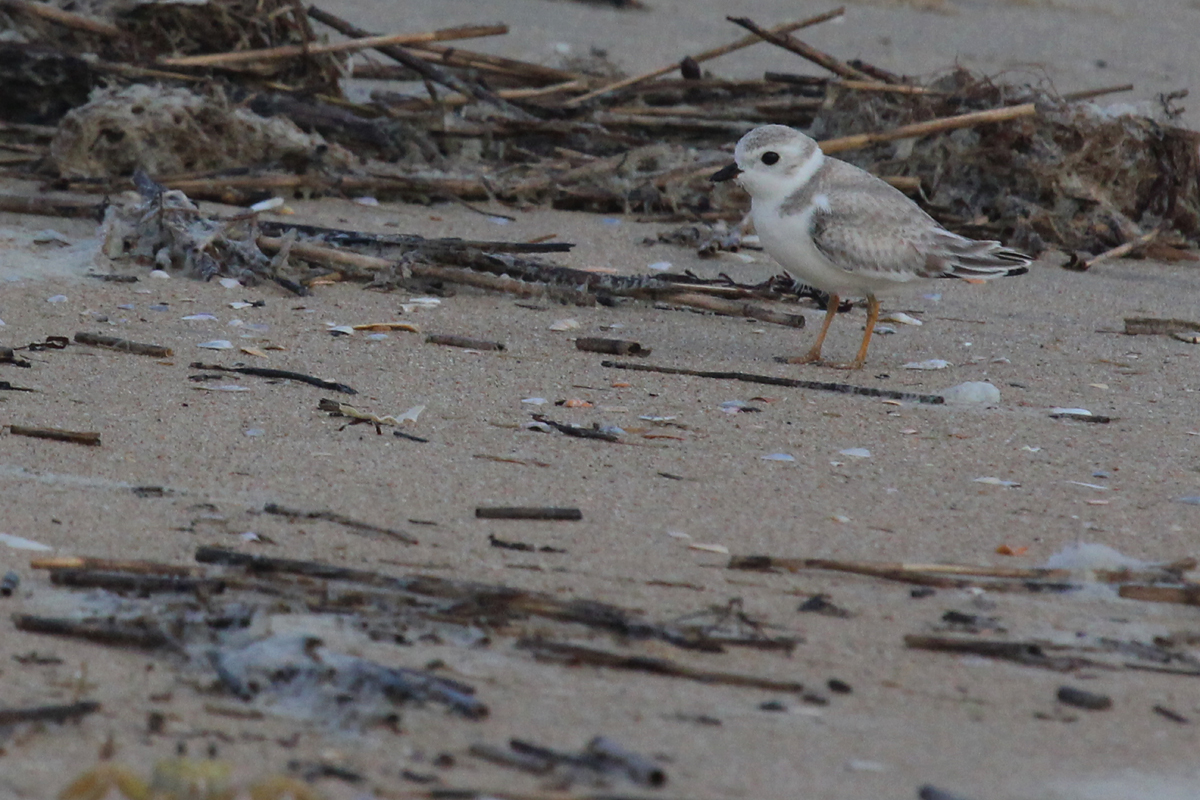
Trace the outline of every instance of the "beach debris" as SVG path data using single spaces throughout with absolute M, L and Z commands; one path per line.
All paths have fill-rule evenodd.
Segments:
M 1129 335 L 1174 335 L 1178 334 L 1189 335 L 1200 332 L 1200 321 L 1146 317 L 1126 317 L 1124 321 L 1124 334 Z
M 635 356 L 648 356 L 652 349 L 643 347 L 640 343 L 634 341 L 597 337 L 578 337 L 575 342 L 577 350 L 624 356 L 630 355 Z
M 188 365 L 192 369 L 197 369 L 220 372 L 233 373 L 270 379 L 290 380 L 314 386 L 323 389 L 352 395 L 359 393 L 348 385 L 289 370 L 261 367 L 238 366 L 228 367 L 200 362 L 193 362 Z
M 810 597 L 798 606 L 797 611 L 804 613 L 813 613 L 836 618 L 850 618 L 855 615 L 848 610 L 832 602 L 830 595 L 821 592 Z
M 589 427 L 573 424 L 561 423 L 547 418 L 540 414 L 533 414 L 533 420 L 542 425 L 547 425 L 563 434 L 576 438 L 597 439 L 612 442 L 620 442 L 620 435 L 614 431 L 603 429 L 597 422 Z
M 786 453 L 774 453 L 766 455 L 760 457 L 761 460 L 780 462 L 795 462 L 796 460 L 794 456 Z
M 101 446 L 100 432 L 83 432 L 66 430 L 57 428 L 24 426 L 11 423 L 8 427 L 11 433 L 15 435 L 81 444 L 89 446 Z
M 548 330 L 557 332 L 561 332 L 580 329 L 581 325 L 578 321 L 572 318 L 566 318 L 555 321 L 548 326 Z
M 144 779 L 131 767 L 106 760 L 78 775 L 58 796 L 62 800 L 89 800 L 107 797 L 115 790 L 126 800 L 140 800 L 153 797 L 188 797 L 200 800 L 215 800 L 240 796 L 239 788 L 232 785 L 230 764 L 215 758 L 195 759 L 181 755 L 156 762 L 149 777 Z M 246 797 L 292 798 L 296 800 L 324 800 L 324 795 L 302 781 L 282 775 L 271 775 L 256 781 L 246 788 Z
M 343 416 L 351 419 L 350 425 L 369 423 L 375 426 L 377 434 L 382 435 L 381 426 L 391 426 L 398 427 L 411 423 L 415 423 L 425 408 L 425 405 L 414 406 L 402 414 L 398 418 L 392 415 L 380 416 L 366 412 L 344 403 L 325 398 L 319 401 L 318 408 L 329 413 L 334 416 Z
M 516 507 L 505 506 L 501 507 L 477 507 L 474 512 L 477 519 L 533 520 L 576 521 L 583 519 L 582 511 L 577 508 L 551 507 Z
M 886 313 L 880 317 L 879 321 L 915 326 L 922 326 L 925 322 L 904 312 L 895 311 Z
M 263 508 L 263 513 L 296 520 L 303 519 L 312 520 L 316 519 L 329 521 L 342 526 L 358 534 L 370 537 L 388 539 L 410 545 L 419 544 L 416 538 L 405 532 L 361 521 L 330 510 L 300 510 L 286 507 L 276 503 L 267 503 Z
M 97 701 L 84 700 L 73 703 L 24 707 L 0 707 L 0 727 L 32 722 L 50 722 L 60 724 L 81 719 L 100 710 L 102 705 Z
M 12 569 L 4 574 L 0 581 L 0 597 L 11 597 L 20 586 L 20 574 Z
M 120 338 L 85 332 L 76 332 L 73 337 L 75 342 L 140 355 L 162 358 L 170 357 L 174 354 L 171 348 L 158 345 L 140 343 Z
M 1113 704 L 1112 698 L 1106 695 L 1064 685 L 1057 690 L 1056 699 L 1063 704 L 1092 711 L 1107 710 L 1112 708 Z
M 228 340 L 212 340 L 197 344 L 197 346 L 204 349 L 221 350 L 226 350 L 233 349 L 233 344 Z
M 0 543 L 8 547 L 21 550 L 42 551 L 50 551 L 54 548 L 39 542 L 7 533 L 0 533 Z
M 855 458 L 867 459 L 872 457 L 871 450 L 864 448 L 847 448 L 839 451 L 839 455 Z
M 804 691 L 803 683 L 754 676 L 698 669 L 664 658 L 620 654 L 585 646 L 555 642 L 534 638 L 518 640 L 515 647 L 529 651 L 539 660 L 574 666 L 584 665 L 612 669 L 637 671 L 669 677 L 675 677 L 706 683 L 800 693 Z
M 558 790 L 565 790 L 578 783 L 596 786 L 608 786 L 613 778 L 621 778 L 649 788 L 660 788 L 668 782 L 665 770 L 651 758 L 626 749 L 610 738 L 597 735 L 578 753 L 564 752 L 519 739 L 510 739 L 507 749 L 481 742 L 473 744 L 469 751 L 472 755 L 492 763 L 547 777 L 551 786 Z
M 611 361 L 602 361 L 601 366 L 606 368 L 700 377 L 722 380 L 731 380 L 784 387 L 806 389 L 937 405 L 944 404 L 944 399 L 939 395 L 923 395 L 900 391 L 857 386 L 849 384 L 794 379 L 732 371 L 710 371 Z
M 426 343 L 462 348 L 479 351 L 505 351 L 506 347 L 503 343 L 455 335 L 431 334 L 426 336 Z
M 947 405 L 995 405 L 1000 403 L 1000 390 L 988 381 L 970 381 L 961 383 L 943 390 L 941 395 Z
M 388 331 L 401 331 L 419 333 L 420 331 L 419 327 L 413 323 L 396 321 L 398 322 L 366 323 L 351 326 L 354 331 L 373 331 L 377 332 Z
M 1113 418 L 1106 416 L 1093 414 L 1090 410 L 1083 408 L 1074 408 L 1056 407 L 1049 410 L 1049 416 L 1054 419 L 1064 419 L 1085 422 L 1103 424 L 1111 422 Z
M 946 790 L 930 784 L 924 784 L 918 788 L 917 793 L 918 800 L 971 800 L 964 795 Z
M 538 546 L 524 542 L 518 542 L 501 539 L 493 534 L 488 534 L 488 542 L 490 546 L 502 549 L 524 552 L 538 552 L 563 554 L 568 551 L 547 545 Z

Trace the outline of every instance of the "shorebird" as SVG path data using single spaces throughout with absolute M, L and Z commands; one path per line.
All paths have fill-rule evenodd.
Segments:
M 806 355 L 789 359 L 789 363 L 822 363 L 821 350 L 842 296 L 865 296 L 868 312 L 865 335 L 853 361 L 827 365 L 854 370 L 862 367 L 880 310 L 879 296 L 926 278 L 957 278 L 975 282 L 1026 273 L 1031 258 L 996 241 L 973 240 L 948 231 L 896 188 L 856 166 L 824 155 L 817 142 L 797 130 L 781 125 L 766 125 L 747 132 L 735 146 L 735 161 L 710 177 L 713 182 L 736 179 L 752 197 L 751 216 L 763 246 L 771 256 L 796 277 L 830 295 L 825 318 L 815 343 Z

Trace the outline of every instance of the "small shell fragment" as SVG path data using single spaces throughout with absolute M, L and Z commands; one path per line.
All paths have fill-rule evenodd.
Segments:
M 53 296 L 48 297 L 46 301 L 53 304 L 57 304 L 67 302 L 68 299 L 66 295 L 58 294 Z
M 880 321 L 915 326 L 919 326 L 923 325 L 923 321 L 907 314 L 903 312 L 892 312 L 880 317 Z
M 554 321 L 547 330 L 559 332 L 579 329 L 581 326 L 579 322 L 571 317 Z
M 955 385 L 945 390 L 941 394 L 945 403 L 949 405 L 997 405 L 1000 401 L 1000 390 L 988 381 L 969 381 Z
M 233 349 L 233 346 L 231 342 L 227 340 L 214 340 L 198 344 L 197 346 L 201 348 L 217 350 L 222 350 Z
M 206 321 L 217 320 L 216 316 L 210 313 L 204 312 L 185 316 L 180 319 L 187 321 Z
M 352 326 L 344 325 L 329 326 L 328 332 L 334 336 L 348 336 L 354 334 L 355 330 Z
M 949 362 L 942 359 L 931 359 L 926 361 L 916 362 L 910 362 L 903 365 L 903 368 L 914 370 L 938 370 L 945 369 L 950 366 Z
M 5 533 L 0 533 L 0 544 L 3 544 L 11 548 L 18 549 L 38 551 L 49 551 L 54 548 L 36 541 Z
M 725 555 L 729 555 L 729 548 L 723 545 L 706 543 L 689 542 L 688 549 Z
M 543 405 L 548 402 L 546 398 L 538 397 L 529 397 L 521 400 L 520 402 L 524 404 L 537 405 Z
M 268 357 L 266 353 L 256 348 L 246 347 L 242 347 L 238 349 L 243 353 L 252 356 L 264 358 Z
M 200 385 L 191 388 L 201 391 L 220 392 L 249 392 L 250 388 L 234 384 L 222 384 L 214 386 Z
M 1186 332 L 1176 331 L 1171 334 L 1174 339 L 1187 343 L 1194 344 L 1200 344 L 1200 334 L 1192 332 Z
M 219 282 L 221 286 L 227 289 L 242 288 L 242 285 L 238 279 L 226 277 L 228 278 L 221 278 Z
M 839 454 L 849 457 L 856 458 L 870 458 L 872 454 L 870 450 L 865 448 L 847 448 L 839 451 Z
M 592 403 L 583 399 L 572 398 L 563 402 L 563 407 L 568 408 L 590 408 L 594 407 Z
M 1019 487 L 1021 483 L 1001 479 L 993 476 L 988 476 L 986 477 L 980 477 L 973 479 L 973 482 L 1010 488 Z
M 278 196 L 257 202 L 250 206 L 249 210 L 255 212 L 262 212 L 272 210 L 280 207 L 284 205 L 286 201 L 283 197 Z
M 784 462 L 795 462 L 795 457 L 785 453 L 774 453 L 768 455 L 760 456 L 761 460 Z
M 1075 408 L 1055 407 L 1050 410 L 1051 416 L 1092 416 L 1092 411 L 1082 408 Z

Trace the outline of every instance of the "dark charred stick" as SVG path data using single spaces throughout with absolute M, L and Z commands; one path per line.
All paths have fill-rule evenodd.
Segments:
M 333 522 L 349 528 L 358 533 L 374 536 L 380 536 L 411 545 L 419 544 L 418 540 L 404 532 L 359 521 L 329 510 L 308 511 L 292 509 L 273 503 L 267 503 L 263 509 L 264 513 L 298 519 L 320 519 Z
M 16 386 L 7 381 L 0 381 L 0 391 L 32 392 L 36 392 L 37 390 L 30 388 Z
M 76 332 L 73 338 L 77 343 L 116 350 L 133 354 L 162 358 L 173 356 L 173 350 L 168 347 L 157 345 L 140 343 L 116 337 L 84 332 Z
M 502 351 L 506 349 L 503 343 L 477 339 L 454 335 L 430 334 L 425 339 L 426 343 L 485 351 Z
M 551 420 L 539 414 L 535 414 L 531 416 L 537 421 L 551 426 L 566 435 L 578 438 L 597 439 L 612 442 L 619 442 L 621 438 L 616 434 L 594 428 L 590 428 L 562 423 Z
M 574 243 L 558 242 L 545 242 L 539 243 L 468 240 L 453 238 L 430 239 L 410 234 L 373 234 L 350 230 L 266 220 L 259 220 L 259 228 L 264 235 L 279 237 L 292 229 L 305 236 L 317 237 L 330 242 L 346 246 L 359 245 L 394 246 L 406 249 L 474 249 L 489 252 L 531 253 L 568 252 L 574 247 Z
M 227 588 L 224 580 L 184 576 L 156 575 L 146 575 L 90 570 L 60 569 L 51 571 L 50 578 L 53 584 L 75 588 L 99 588 L 115 592 L 128 592 L 143 596 L 158 593 L 193 593 L 199 591 L 208 595 L 222 593 Z
M 191 362 L 189 368 L 234 373 L 272 379 L 283 379 L 292 380 L 308 384 L 323 389 L 349 394 L 357 394 L 356 390 L 345 384 L 318 378 L 305 374 L 282 369 L 251 367 L 227 367 L 199 362 Z
M 14 571 L 8 571 L 0 581 L 0 597 L 11 597 L 20 585 L 20 575 Z
M 393 431 L 393 436 L 415 442 L 422 443 L 429 443 L 429 439 L 417 436 L 401 431 Z
M 1173 722 L 1180 724 L 1190 724 L 1190 720 L 1186 717 L 1171 709 L 1161 704 L 1156 704 L 1151 708 L 1154 712 Z
M 97 711 L 101 708 L 101 703 L 93 701 L 81 701 L 64 705 L 50 705 L 21 708 L 0 708 L 0 726 L 5 726 L 29 722 L 47 722 L 62 723 L 84 717 Z
M 79 432 L 53 428 L 28 427 L 17 425 L 10 425 L 9 429 L 12 434 L 16 435 L 82 444 L 89 446 L 100 446 L 101 442 L 99 432 Z M 19 389 L 17 391 L 31 391 Z
M 630 639 L 654 639 L 668 642 L 682 648 L 710 652 L 722 652 L 721 645 L 701 635 L 667 625 L 644 621 L 634 612 L 609 604 L 586 600 L 565 601 L 548 594 L 515 589 L 504 586 L 453 580 L 421 575 L 396 577 L 370 571 L 339 567 L 318 562 L 274 558 L 210 546 L 201 546 L 194 555 L 198 562 L 240 567 L 252 574 L 291 574 L 326 580 L 341 580 L 389 590 L 460 601 L 463 608 L 474 613 L 481 610 L 494 614 L 525 614 L 579 624 L 611 632 Z
M 28 632 L 81 638 L 98 643 L 116 646 L 127 646 L 150 650 L 170 647 L 176 650 L 179 646 L 160 630 L 135 622 L 122 622 L 109 619 L 98 619 L 86 620 L 45 617 L 18 613 L 12 618 L 16 629 Z
M 802 692 L 804 688 L 801 683 L 730 673 L 695 669 L 666 659 L 644 656 L 618 654 L 582 646 L 526 638 L 518 641 L 516 647 L 532 651 L 538 659 L 565 663 L 572 666 L 583 665 L 644 672 L 671 677 L 677 677 L 707 683 L 766 689 L 772 691 Z
M 545 507 L 476 507 L 475 512 L 476 518 L 485 519 L 577 521 L 582 519 L 582 511 L 577 508 Z
M 466 81 L 447 71 L 417 56 L 405 48 L 397 45 L 383 45 L 373 48 L 419 74 L 425 79 L 490 104 L 519 119 L 526 120 L 537 120 L 534 116 L 492 93 L 479 84 Z M 365 38 L 374 35 L 326 11 L 311 6 L 308 11 L 310 17 L 351 38 Z
M 750 31 L 769 43 L 790 51 L 846 79 L 861 80 L 871 80 L 871 76 L 835 58 L 812 47 L 788 34 L 777 34 L 762 28 L 748 18 L 728 16 L 728 20 Z
M 687 292 L 662 297 L 662 303 L 683 305 L 710 311 L 729 316 L 745 317 L 796 328 L 805 328 L 807 319 L 802 315 L 776 311 L 746 302 L 731 300 L 693 292 Z
M 1097 668 L 1112 668 L 1105 664 L 1077 656 L 1064 656 L 1050 655 L 1045 651 L 1048 646 L 1032 641 L 985 640 L 945 636 L 909 634 L 904 636 L 904 644 L 910 648 L 957 654 L 975 655 L 1009 661 L 1022 665 L 1066 672 L 1082 667 Z
M 129 275 L 110 273 L 87 273 L 86 277 L 96 279 L 104 282 L 117 283 L 135 283 L 139 281 L 138 275 Z
M 645 348 L 639 343 L 634 341 L 597 337 L 579 337 L 575 342 L 577 350 L 624 356 L 630 355 L 635 356 L 648 356 L 651 352 L 651 348 Z
M 1107 710 L 1112 708 L 1113 702 L 1109 696 L 1084 690 L 1069 686 L 1061 686 L 1057 692 L 1056 697 L 1059 702 L 1078 708 L 1089 710 Z
M 906 82 L 903 77 L 877 66 L 870 64 L 859 59 L 851 59 L 848 63 L 849 66 L 869 76 L 873 79 L 890 84 L 902 84 Z
M 944 398 L 938 395 L 924 395 L 892 390 L 863 387 L 839 383 L 800 380 L 728 371 L 709 371 L 664 367 L 623 362 L 603 361 L 600 366 L 608 368 L 731 380 L 784 387 L 826 391 L 845 394 L 882 398 L 936 405 L 944 404 Z
M 386 670 L 383 676 L 385 681 L 384 689 L 386 694 L 398 696 L 397 699 L 431 700 L 442 703 L 471 719 L 483 719 L 490 713 L 487 705 L 472 696 L 475 689 L 455 681 L 448 681 L 434 675 L 416 670 L 398 668 Z
M 951 792 L 929 784 L 920 786 L 917 793 L 918 800 L 970 800 L 961 794 Z
M 534 774 L 541 775 L 547 773 L 555 767 L 555 761 L 540 754 L 515 751 L 484 743 L 473 743 L 470 747 L 468 752 L 472 755 L 492 763 L 513 768 Z

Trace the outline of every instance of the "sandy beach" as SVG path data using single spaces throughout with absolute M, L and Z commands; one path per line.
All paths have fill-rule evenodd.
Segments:
M 906 647 L 904 635 L 945 633 L 948 610 L 982 618 L 983 638 L 1095 646 L 1197 636 L 1196 612 L 1190 606 L 1123 599 L 1107 585 L 1054 593 L 940 588 L 927 597 L 902 582 L 816 570 L 760 572 L 727 569 L 729 555 L 1035 567 L 1069 546 L 1093 542 L 1155 564 L 1198 555 L 1198 346 L 1167 336 L 1124 336 L 1126 317 L 1199 319 L 1200 270 L 1193 261 L 1111 260 L 1082 273 L 1062 270 L 1063 253 L 1046 253 L 1025 276 L 977 286 L 942 280 L 886 300 L 884 308 L 922 321 L 876 337 L 865 369 L 857 374 L 775 362 L 808 349 L 822 314 L 810 305 L 786 307 L 808 317 L 805 330 L 633 302 L 583 308 L 462 288 L 419 308 L 410 294 L 331 284 L 302 299 L 271 285 L 231 288 L 124 267 L 137 283 L 95 281 L 93 222 L 0 213 L 0 347 L 17 347 L 86 330 L 172 348 L 164 359 L 83 346 L 19 352 L 30 368 L 0 363 L 0 380 L 36 392 L 0 391 L 0 424 L 99 432 L 99 448 L 0 433 L 0 532 L 47 547 L 36 552 L 0 542 L 0 570 L 19 574 L 20 589 L 0 601 L 0 705 L 14 708 L 95 699 L 102 709 L 76 723 L 0 727 L 0 798 L 52 798 L 111 742 L 116 760 L 144 773 L 183 742 L 198 758 L 210 743 L 244 783 L 300 760 L 336 764 L 363 777 L 357 783 L 325 777 L 314 786 L 331 798 L 434 796 L 401 771 L 433 778 L 433 786 L 518 797 L 913 798 L 927 784 L 972 800 L 1121 800 L 1200 797 L 1195 675 L 1092 665 L 1055 669 Z M 802 637 L 791 654 L 738 646 L 712 654 L 527 617 L 495 631 L 487 644 L 371 641 L 358 630 L 298 614 L 330 645 L 396 667 L 427 668 L 474 686 L 491 714 L 467 721 L 432 705 L 400 708 L 397 726 L 352 733 L 276 715 L 229 715 L 233 699 L 178 656 L 16 631 L 8 614 L 60 614 L 79 598 L 30 567 L 30 557 L 85 556 L 191 565 L 200 545 L 402 575 L 420 574 L 611 603 L 661 623 L 738 600 L 769 634 Z M 1130 103 L 1197 83 L 1196 4 L 944 2 L 850 4 L 844 22 L 813 31 L 814 45 L 906 74 L 928 74 L 957 63 L 982 72 L 1036 70 L 1063 92 L 1131 81 Z M 486 42 L 491 51 L 544 63 L 597 46 L 630 73 L 733 38 L 725 14 L 744 13 L 769 21 L 824 9 L 785 3 L 649 0 L 646 12 L 546 0 L 407 4 L 402 16 L 385 4 L 340 0 L 338 14 L 387 31 L 503 20 L 512 33 Z M 376 232 L 524 241 L 551 235 L 577 246 L 558 263 L 635 275 L 655 264 L 753 279 L 776 271 L 767 254 L 704 261 L 685 247 L 643 243 L 668 227 L 619 216 L 489 207 L 512 223 L 449 204 L 425 206 L 289 199 L 293 221 Z M 619 783 L 555 794 L 543 779 L 470 756 L 471 744 L 522 739 L 574 751 L 601 734 L 655 760 L 668 777 L 660 790 Z M 965 381 L 988 381 L 1001 391 L 999 405 L 959 407 L 616 369 L 573 344 L 582 335 L 634 340 L 653 351 L 638 362 L 697 370 L 734 371 L 934 395 Z M 669 659 L 692 668 L 798 682 L 820 697 L 632 671 L 541 662 L 516 642 L 541 635 L 627 655 Z M 306 384 L 233 374 L 198 382 L 192 362 L 283 368 L 348 384 L 358 394 L 340 397 Z M 415 546 L 369 537 L 327 519 L 294 520 L 262 512 L 268 503 L 334 512 L 413 535 Z M 425 406 L 403 439 L 317 408 L 328 397 L 381 416 Z M 478 520 L 485 506 L 578 507 L 580 521 Z M 618 443 L 526 428 L 534 412 L 561 423 L 619 427 Z M 849 359 L 866 318 L 859 307 L 835 320 L 826 354 Z M 711 65 L 720 74 L 753 75 L 781 59 L 760 46 Z M 1111 709 L 1091 711 L 1055 701 L 1064 684 L 1111 697 Z M 480 352 L 425 343 L 438 332 L 504 343 L 503 352 Z M 330 326 L 410 321 L 421 331 L 331 336 Z M 847 616 L 798 611 L 813 595 L 824 595 Z M 1051 416 L 1061 408 L 1084 408 L 1105 423 Z M 503 549 L 494 540 L 532 544 L 533 550 Z M 905 368 L 938 358 L 946 369 Z M 36 241 L 51 227 L 63 241 Z M 199 347 L 229 339 L 231 351 Z M 756 410 L 728 413 L 731 400 Z

